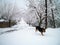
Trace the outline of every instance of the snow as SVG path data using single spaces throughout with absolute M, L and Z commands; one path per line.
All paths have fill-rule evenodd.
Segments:
M 0 22 L 8 22 L 8 20 L 0 19 Z
M 29 27 L 28 23 L 27 25 L 23 18 L 20 19 L 22 20 L 18 22 L 17 25 L 11 27 L 18 29 L 30 28 Z
M 59 35 L 60 34 L 60 28 L 56 28 L 54 29 L 54 28 L 48 28 L 46 29 L 46 33 L 44 33 L 44 36 L 41 35 L 40 32 L 35 32 L 35 27 L 30 27 L 28 24 L 26 24 L 26 22 L 23 19 L 20 21 L 20 23 L 18 23 L 15 27 L 14 26 L 12 27 L 14 29 L 17 26 L 18 29 L 17 31 L 9 32 L 8 33 L 5 33 L 0 35 L 0 45 L 60 45 L 60 36 Z M 11 28 L 6 28 L 7 30 Z M 0 28 L 0 30 L 2 30 L 2 28 Z M 24 27 L 23 29 L 22 27 Z M 3 29 L 4 31 L 5 29 Z M 23 26 L 21 27 L 21 26 Z M 22 22 L 22 23 L 21 22 Z M 25 27 L 26 26 L 26 27 Z M 21 28 L 21 29 L 20 29 Z
M 0 19 L 0 22 L 6 21 L 4 19 Z

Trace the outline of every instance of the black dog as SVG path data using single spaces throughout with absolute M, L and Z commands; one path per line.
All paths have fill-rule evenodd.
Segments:
M 42 37 L 43 36 L 43 32 L 45 32 L 45 29 L 40 27 L 41 26 L 36 26 L 36 31 L 42 32 L 41 33 Z

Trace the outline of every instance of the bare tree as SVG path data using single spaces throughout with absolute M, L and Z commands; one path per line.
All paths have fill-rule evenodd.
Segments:
M 29 1 L 29 9 L 31 9 L 32 11 L 34 11 L 35 14 L 36 15 L 36 19 L 39 21 L 37 23 L 39 23 L 38 26 L 42 27 L 41 24 L 43 24 L 43 20 L 45 19 L 44 13 L 45 14 L 45 7 L 44 7 L 44 3 L 41 3 L 40 1 L 38 1 L 39 3 L 35 2 L 35 0 L 28 0 Z M 42 1 L 43 2 L 43 1 Z M 32 9 L 31 8 L 32 8 Z
M 29 1 L 29 6 L 28 6 L 29 8 L 28 9 L 35 13 L 36 16 L 36 18 L 38 21 L 37 23 L 39 23 L 40 28 L 42 26 L 42 23 L 46 29 L 47 27 L 54 27 L 54 28 L 57 27 L 59 24 L 58 22 L 60 22 L 59 18 L 60 19 L 59 17 L 60 17 L 60 15 L 59 15 L 60 13 L 59 12 L 60 12 L 60 6 L 59 5 L 60 3 L 58 3 L 56 2 L 57 0 L 37 0 L 37 1 L 36 0 L 28 0 Z M 34 15 L 31 13 L 31 14 Z M 33 8 L 31 9 L 31 8 Z M 38 2 L 37 2 L 38 1 Z M 32 19 L 33 19 L 33 18 Z M 59 20 L 59 21 L 58 20 Z M 58 21 L 58 22 L 57 21 Z M 44 23 L 44 24 L 43 23 Z
M 8 3 L 4 0 L 5 1 L 2 1 L 1 5 L 0 6 L 1 6 L 0 10 L 1 18 L 5 19 L 9 21 L 9 27 L 11 24 L 12 19 L 15 15 L 19 15 L 20 14 L 20 10 L 15 3 L 11 4 L 13 3 Z
M 51 5 L 51 9 L 52 15 L 51 13 L 52 18 L 52 22 L 53 28 L 56 28 L 55 23 L 55 19 L 54 12 L 55 6 L 52 1 L 53 0 L 49 0 Z
M 46 13 L 45 16 L 46 17 L 45 20 L 45 28 L 47 28 L 47 0 L 45 0 L 45 8 L 46 6 L 45 13 Z
M 53 24 L 53 28 L 57 27 L 55 25 L 55 20 L 53 12 L 53 9 L 51 9 L 52 13 Z

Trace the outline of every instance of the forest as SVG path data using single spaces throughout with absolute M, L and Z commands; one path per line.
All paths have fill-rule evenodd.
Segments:
M 16 23 L 20 21 L 21 17 L 23 17 L 27 24 L 34 26 L 38 26 L 42 27 L 47 28 L 47 27 L 56 28 L 60 27 L 60 1 L 58 0 L 25 0 L 25 4 L 26 8 L 24 7 L 25 8 L 21 8 L 16 4 L 18 3 L 17 0 L 12 0 L 14 1 L 10 0 L 0 0 L 0 19 L 8 20 L 10 24 L 10 22 L 15 22 Z M 21 5 L 20 2 L 19 5 Z M 23 5 L 23 2 L 22 3 Z

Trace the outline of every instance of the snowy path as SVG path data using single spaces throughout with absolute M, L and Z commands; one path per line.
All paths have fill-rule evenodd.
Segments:
M 12 27 L 12 28 L 0 28 L 0 34 L 1 32 L 5 32 L 5 33 L 4 33 L 0 35 L 0 45 L 60 45 L 60 28 L 56 28 L 56 29 L 49 28 L 46 31 L 45 35 L 43 36 L 41 36 L 39 32 L 35 32 L 35 27 L 30 27 L 28 24 L 26 24 L 26 22 L 23 20 L 23 18 L 21 18 L 21 21 L 19 23 L 17 23 L 18 24 Z M 16 31 L 13 31 L 13 32 L 9 32 L 10 30 L 15 30 L 15 29 L 18 29 Z M 6 33 L 5 31 L 7 31 Z M 8 33 L 7 32 L 8 32 Z
M 7 33 L 0 35 L 0 45 L 60 45 L 60 29 L 56 28 L 58 29 L 53 29 L 49 28 L 49 30 L 48 28 L 45 34 L 45 36 L 41 36 L 39 32 L 35 32 L 35 30 L 31 29 L 27 29 L 16 31 L 8 33 Z

